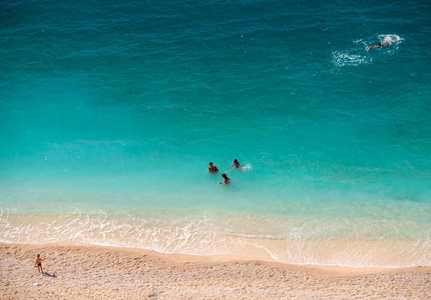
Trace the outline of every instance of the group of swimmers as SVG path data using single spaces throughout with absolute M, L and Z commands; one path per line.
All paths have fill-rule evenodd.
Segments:
M 211 162 L 209 163 L 208 172 L 211 173 L 216 173 L 219 171 L 217 167 Z M 235 169 L 242 170 L 242 167 L 236 158 L 235 160 L 234 158 L 233 163 L 229 168 L 230 170 L 233 166 Z M 222 174 L 223 182 L 220 182 L 220 184 L 226 185 L 230 183 L 230 178 L 224 173 Z

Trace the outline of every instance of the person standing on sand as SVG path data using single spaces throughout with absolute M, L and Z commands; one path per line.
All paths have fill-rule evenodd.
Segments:
M 37 265 L 38 269 L 39 273 L 45 274 L 44 273 L 42 266 L 42 261 L 43 261 L 45 260 L 40 258 L 40 254 L 37 254 L 37 258 L 35 264 L 35 268 Z
M 215 165 L 214 166 L 212 162 L 209 163 L 208 172 L 211 173 L 217 173 L 219 171 L 217 167 Z
M 227 185 L 230 183 L 230 177 L 229 179 L 225 173 L 223 173 L 222 176 L 224 180 L 223 182 L 220 182 L 220 184 Z

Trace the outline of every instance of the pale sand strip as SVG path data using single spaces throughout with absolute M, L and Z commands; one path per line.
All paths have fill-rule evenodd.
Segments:
M 271 261 L 260 261 L 228 256 L 194 256 L 171 254 L 167 255 L 145 250 L 92 246 L 40 245 L 5 244 L 0 242 L 0 299 L 431 299 L 431 267 L 423 267 L 392 269 L 384 268 L 355 268 L 288 265 Z M 38 252 L 45 259 L 43 266 L 48 275 L 41 275 L 33 265 Z

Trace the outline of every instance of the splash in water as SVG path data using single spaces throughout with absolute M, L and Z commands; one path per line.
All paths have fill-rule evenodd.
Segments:
M 349 49 L 342 51 L 334 51 L 332 54 L 332 62 L 335 66 L 339 67 L 350 66 L 358 66 L 364 64 L 369 64 L 373 62 L 373 58 L 365 53 L 363 51 L 365 46 L 369 45 L 373 45 L 373 40 L 375 40 L 375 37 L 363 40 L 363 39 L 356 40 L 354 43 L 355 45 Z M 381 34 L 377 36 L 377 37 L 380 42 L 373 46 L 365 47 L 366 51 L 373 48 L 379 48 L 393 44 L 394 45 L 398 45 L 404 40 L 397 35 L 393 34 Z M 399 47 L 395 47 L 390 50 L 391 53 L 394 53 Z

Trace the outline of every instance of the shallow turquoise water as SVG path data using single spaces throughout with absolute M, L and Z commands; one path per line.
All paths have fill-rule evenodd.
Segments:
M 0 52 L 0 174 L 1 242 L 74 241 L 155 249 L 163 252 L 216 253 L 218 248 L 201 242 L 208 236 L 211 242 L 222 236 L 286 240 L 285 250 L 289 248 L 291 239 L 303 244 L 314 239 L 324 240 L 326 245 L 342 240 L 406 241 L 410 248 L 405 264 L 431 265 L 431 187 L 430 180 L 431 154 L 430 81 L 429 4 L 422 0 L 408 3 L 332 2 L 322 4 L 297 1 L 288 5 L 278 1 L 210 2 L 200 3 L 195 1 L 154 3 L 146 1 L 57 3 L 50 1 L 22 1 L 1 3 Z M 395 258 L 382 262 L 376 257 L 359 257 L 341 262 L 330 258 L 308 257 L 306 252 L 277 254 L 271 249 L 271 256 L 287 262 L 359 265 L 403 265 Z M 37 218 L 16 223 L 15 217 L 48 216 L 58 224 L 57 232 L 46 231 Z M 366 47 L 389 38 L 394 42 L 387 47 L 364 51 Z M 227 170 L 235 157 L 246 167 L 244 172 Z M 217 176 L 210 175 L 205 171 L 211 160 L 221 171 Z M 222 171 L 227 173 L 233 183 L 227 187 L 219 185 Z M 161 237 L 184 242 L 169 249 Z M 109 223 L 110 239 L 103 233 Z M 27 238 L 38 231 L 38 240 Z

